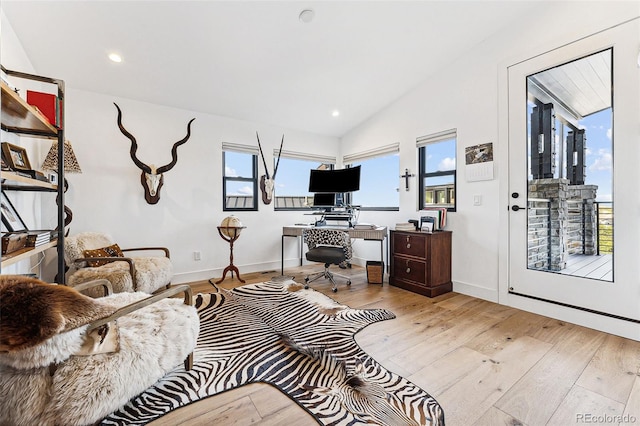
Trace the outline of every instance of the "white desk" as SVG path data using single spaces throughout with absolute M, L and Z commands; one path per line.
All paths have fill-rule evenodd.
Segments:
M 348 233 L 350 238 L 367 240 L 368 241 L 380 241 L 380 261 L 384 263 L 384 251 L 385 241 L 387 237 L 387 227 L 378 227 L 374 229 L 362 229 L 339 227 L 323 226 L 322 229 L 335 229 L 344 231 Z M 302 236 L 303 230 L 313 228 L 311 225 L 293 225 L 289 226 L 284 226 L 283 228 L 281 240 L 281 274 L 284 274 L 284 241 L 285 237 L 295 237 L 299 239 L 300 256 L 299 257 L 301 267 L 303 263 L 303 248 L 304 244 L 302 240 Z M 388 258 L 386 264 L 388 267 Z

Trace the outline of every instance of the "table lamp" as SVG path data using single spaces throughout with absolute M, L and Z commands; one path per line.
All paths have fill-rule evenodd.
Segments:
M 71 173 L 82 173 L 82 172 L 70 142 L 71 141 L 65 140 L 63 145 L 64 159 L 64 174 Z M 42 170 L 57 172 L 59 159 L 58 156 L 58 147 L 59 143 L 56 139 L 52 144 L 50 149 L 41 167 Z M 72 220 L 72 210 L 64 204 L 64 209 L 65 215 L 64 224 L 65 228 Z M 65 194 L 69 186 L 66 176 L 63 180 L 64 190 Z M 56 197 L 57 204 L 59 201 L 58 197 Z

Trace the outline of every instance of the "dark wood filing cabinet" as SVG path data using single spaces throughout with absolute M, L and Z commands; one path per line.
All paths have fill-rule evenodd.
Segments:
M 431 233 L 427 233 L 416 231 L 400 231 L 390 230 L 390 251 L 391 255 L 389 283 L 396 286 L 430 297 L 434 297 L 452 291 L 451 270 L 451 231 L 439 231 Z

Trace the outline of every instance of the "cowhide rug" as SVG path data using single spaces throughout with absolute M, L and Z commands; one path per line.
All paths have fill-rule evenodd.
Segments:
M 381 309 L 358 310 L 341 305 L 321 293 L 308 289 L 290 279 L 284 282 L 266 282 L 195 296 L 201 323 L 193 370 L 176 369 L 123 408 L 102 420 L 104 425 L 124 425 L 145 424 L 174 409 L 227 390 L 251 383 L 262 382 L 275 386 L 315 417 L 319 424 L 334 425 L 350 425 L 364 423 L 386 425 L 444 425 L 443 410 L 434 398 L 411 382 L 387 370 L 360 348 L 354 338 L 356 333 L 374 322 L 395 318 L 391 312 Z

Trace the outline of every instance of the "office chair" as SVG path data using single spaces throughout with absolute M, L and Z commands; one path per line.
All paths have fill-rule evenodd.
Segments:
M 351 260 L 352 252 L 351 241 L 348 233 L 340 230 L 313 228 L 303 230 L 303 241 L 307 244 L 308 248 L 306 255 L 306 259 L 313 262 L 324 263 L 324 270 L 319 272 L 308 275 L 305 279 L 305 288 L 309 288 L 308 283 L 322 277 L 330 280 L 333 285 L 332 291 L 337 293 L 337 285 L 333 276 L 337 276 L 347 280 L 347 285 L 351 284 L 349 277 L 330 272 L 328 267 L 332 264 L 338 265 L 343 262 Z

